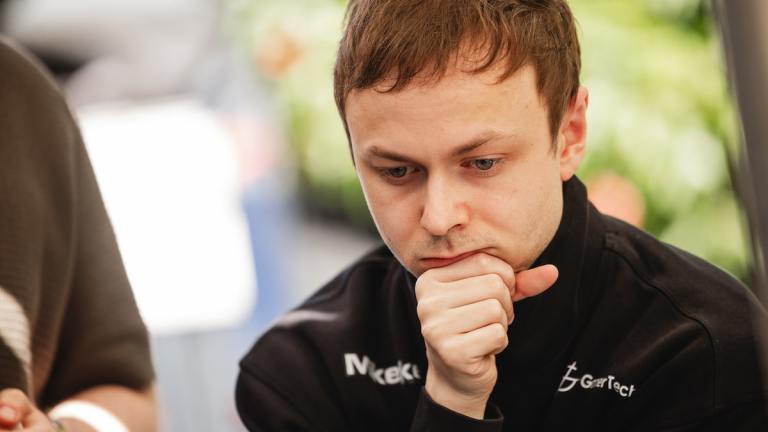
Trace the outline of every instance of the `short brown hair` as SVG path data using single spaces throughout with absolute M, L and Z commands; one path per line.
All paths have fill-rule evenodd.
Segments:
M 536 70 L 538 91 L 548 109 L 551 136 L 555 137 L 566 108 L 578 91 L 580 66 L 580 49 L 572 14 L 565 0 L 350 0 L 347 10 L 345 31 L 341 40 L 334 72 L 334 90 L 336 103 L 349 138 L 345 112 L 346 99 L 351 91 L 371 88 L 387 81 L 385 92 L 404 89 L 419 73 L 437 81 L 443 76 L 451 62 L 467 44 L 471 52 L 482 52 L 478 65 L 464 72 L 483 73 L 501 60 L 507 63 L 499 82 L 509 77 L 525 64 L 531 63 Z

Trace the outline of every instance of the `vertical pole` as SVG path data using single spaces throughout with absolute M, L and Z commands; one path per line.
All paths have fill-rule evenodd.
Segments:
M 732 91 L 740 115 L 742 127 L 742 148 L 738 169 L 737 188 L 749 221 L 753 252 L 753 290 L 768 309 L 768 280 L 766 276 L 768 253 L 768 0 L 713 0 L 717 23 L 719 28 Z

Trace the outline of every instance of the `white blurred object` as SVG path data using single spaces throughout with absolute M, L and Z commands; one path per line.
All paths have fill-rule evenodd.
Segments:
M 68 98 L 77 105 L 108 100 L 147 97 L 179 93 L 189 89 L 204 73 L 201 62 L 218 36 L 221 14 L 221 2 L 210 0 L 6 0 L 3 11 L 2 31 L 22 44 L 41 53 L 85 63 L 84 67 L 72 76 L 66 84 Z
M 81 128 L 142 316 L 153 333 L 173 333 L 235 326 L 247 318 L 255 302 L 255 278 L 246 219 L 241 207 L 236 148 L 230 135 L 211 112 L 194 99 L 175 99 L 135 105 L 115 104 L 87 107 L 78 112 Z

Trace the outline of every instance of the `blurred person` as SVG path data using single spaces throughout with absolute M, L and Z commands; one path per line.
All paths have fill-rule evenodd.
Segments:
M 598 174 L 587 183 L 588 199 L 602 214 L 614 217 L 642 229 L 645 219 L 645 203 L 641 193 L 631 181 L 615 173 L 609 172 L 604 172 Z
M 206 0 L 110 0 L 94 2 L 90 0 L 5 0 L 6 8 L 0 8 L 0 29 L 64 73 L 58 76 L 70 106 L 76 111 L 120 245 L 121 251 L 144 321 L 150 330 L 159 402 L 163 409 L 162 429 L 170 431 L 240 430 L 232 395 L 237 370 L 236 361 L 248 347 L 254 329 L 262 330 L 289 307 L 281 252 L 275 250 L 290 230 L 289 205 L 286 195 L 287 178 L 279 133 L 270 117 L 271 107 L 266 90 L 256 81 L 246 53 L 241 53 L 234 42 L 229 4 Z M 184 297 L 178 308 L 167 306 Z M 139 164 L 142 176 L 134 177 Z
M 156 420 L 152 369 L 147 331 L 138 313 L 99 191 L 77 127 L 64 99 L 53 82 L 33 61 L 3 38 L 0 42 L 0 69 L 3 73 L 0 95 L 0 129 L 4 132 L 0 149 L 0 192 L 3 202 L 0 212 L 0 378 L 0 430 L 88 432 L 154 431 Z
M 452 431 L 607 430 L 668 431 L 767 430 L 765 389 L 756 345 L 763 342 L 767 315 L 749 290 L 717 267 L 656 239 L 629 224 L 601 213 L 588 201 L 586 188 L 575 175 L 586 149 L 588 91 L 579 84 L 580 48 L 572 14 L 565 0 L 351 0 L 335 69 L 335 98 L 348 135 L 353 162 L 371 212 L 385 245 L 367 254 L 274 325 L 242 360 L 235 399 L 243 422 L 251 431 L 431 430 Z
M 217 27 L 223 9 L 219 3 L 208 0 L 172 0 L 168 1 L 136 0 L 71 0 L 64 2 L 53 0 L 0 0 L 0 29 L 54 67 L 54 72 L 61 72 L 62 84 L 70 104 L 75 107 L 118 100 L 132 100 L 137 101 L 182 94 L 196 89 L 209 72 L 207 65 L 211 51 L 214 47 Z

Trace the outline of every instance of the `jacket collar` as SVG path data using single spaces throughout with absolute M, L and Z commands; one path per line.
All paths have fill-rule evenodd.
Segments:
M 555 284 L 542 294 L 515 303 L 515 320 L 509 328 L 509 348 L 503 353 L 506 360 L 517 366 L 547 366 L 548 361 L 556 362 L 562 352 L 567 349 L 577 329 L 587 316 L 595 297 L 599 263 L 605 239 L 605 228 L 600 214 L 587 200 L 586 188 L 578 178 L 574 177 L 563 184 L 563 213 L 560 224 L 553 239 L 531 267 L 547 264 L 554 264 L 559 269 L 559 276 Z

